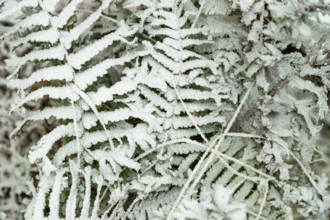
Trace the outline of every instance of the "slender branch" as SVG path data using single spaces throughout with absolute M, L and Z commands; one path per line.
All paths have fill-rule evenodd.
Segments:
M 258 214 L 255 213 L 251 211 L 247 210 L 246 212 L 249 214 L 255 216 L 256 218 Z M 258 217 L 263 220 L 270 220 L 270 219 L 263 216 Z
M 175 83 L 173 75 L 172 76 L 172 82 L 174 90 L 176 94 L 184 108 L 189 117 L 189 118 L 198 132 L 199 134 L 206 143 L 209 144 L 209 141 L 208 140 L 202 132 L 201 130 L 194 119 L 194 118 L 190 112 L 188 108 L 182 99 L 181 96 L 176 87 L 176 83 Z
M 192 30 L 196 25 L 199 17 L 206 2 L 206 0 L 203 0 L 203 1 L 200 6 L 198 13 L 195 18 L 191 27 Z
M 199 169 L 207 155 L 212 149 L 213 151 L 211 155 L 203 168 L 201 173 L 192 186 L 195 186 L 198 182 L 199 180 L 206 170 L 209 164 L 212 160 L 213 159 L 216 152 L 215 150 L 214 152 L 213 146 L 216 142 L 216 141 L 220 136 L 220 140 L 215 148 L 216 150 L 220 146 L 224 139 L 224 134 L 228 133 L 232 125 L 240 111 L 247 98 L 253 87 L 255 83 L 255 79 L 251 84 L 250 87 L 247 92 L 243 98 L 241 103 L 238 107 L 223 134 L 220 134 L 216 140 L 212 142 L 199 161 L 192 172 L 189 176 L 188 179 L 183 187 L 180 192 L 169 214 L 167 218 L 167 220 L 169 220 L 173 219 L 172 216 L 180 202 L 193 178 Z
M 101 116 L 100 116 L 98 111 L 95 105 L 85 92 L 84 92 L 74 84 L 72 83 L 70 83 L 70 88 L 82 98 L 90 107 L 93 111 L 95 115 L 96 115 L 102 126 L 105 131 L 106 135 L 107 135 L 110 146 L 114 152 L 115 149 L 114 144 L 111 137 L 107 130 L 104 122 Z
M 212 152 L 208 160 L 202 169 L 202 170 L 199 175 L 194 182 L 190 188 L 190 190 L 193 190 L 204 174 L 210 163 L 213 159 L 215 155 L 216 152 L 218 152 L 217 150 L 225 139 L 225 135 L 228 133 L 237 117 L 246 101 L 254 85 L 256 80 L 254 80 L 251 84 L 243 98 L 240 104 L 236 110 L 231 120 L 227 126 L 224 132 L 218 143 L 212 150 Z
M 273 177 L 264 173 L 249 165 L 235 158 L 229 156 L 218 151 L 217 150 L 215 154 L 219 155 L 219 156 L 231 161 L 235 162 L 236 163 L 253 171 L 257 173 L 262 176 L 263 176 L 267 178 L 275 181 L 276 179 Z
M 261 181 L 261 178 L 255 177 L 250 177 L 245 175 L 241 173 L 240 173 L 231 167 L 218 153 L 217 155 L 220 160 L 225 166 L 225 167 L 238 176 L 239 176 L 247 180 L 249 180 L 253 182 L 258 183 L 258 181 Z

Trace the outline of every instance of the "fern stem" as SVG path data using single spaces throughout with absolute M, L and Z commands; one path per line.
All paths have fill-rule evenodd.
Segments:
M 85 92 L 84 92 L 78 88 L 75 84 L 71 83 L 70 82 L 70 86 L 74 92 L 76 92 L 89 106 L 93 111 L 97 117 L 101 124 L 108 138 L 109 143 L 112 150 L 114 151 L 115 149 L 112 139 L 110 136 L 103 120 L 99 114 L 99 113 L 95 105 Z
M 79 168 L 81 164 L 80 155 L 81 143 L 78 132 L 77 117 L 75 111 L 74 101 L 71 99 L 70 101 L 72 106 L 73 116 L 73 120 L 75 132 L 77 144 L 77 152 L 78 164 Z

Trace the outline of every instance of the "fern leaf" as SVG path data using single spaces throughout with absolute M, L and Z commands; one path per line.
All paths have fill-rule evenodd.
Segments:
M 75 93 L 72 92 L 71 88 L 67 86 L 62 86 L 64 87 L 43 87 L 29 94 L 22 100 L 18 101 L 18 105 L 17 103 L 11 110 L 12 111 L 22 106 L 26 103 L 31 101 L 35 101 L 42 98 L 47 95 L 51 98 L 63 100 L 68 99 L 75 101 L 79 100 L 79 96 Z
M 103 9 L 105 9 L 109 5 L 112 0 L 104 0 L 106 1 L 102 1 L 102 5 L 98 8 L 98 10 L 89 16 L 89 17 L 76 27 L 74 28 L 68 33 L 64 35 L 62 40 L 61 40 L 63 44 L 66 49 L 70 49 L 71 47 L 72 42 L 78 39 L 81 34 L 97 21 L 97 20 L 100 16 Z
M 62 185 L 64 181 L 63 176 L 67 170 L 65 169 L 61 169 L 63 170 L 58 171 L 55 178 L 54 183 L 51 194 L 50 193 L 49 206 L 50 209 L 49 218 L 54 219 L 59 219 L 60 203 L 60 197 L 61 191 L 63 187 Z
M 16 75 L 22 65 L 29 61 L 39 60 L 39 61 L 43 60 L 52 59 L 63 60 L 66 53 L 66 51 L 60 46 L 56 47 L 54 47 L 49 49 L 34 51 L 22 57 L 14 58 L 6 60 L 6 62 L 8 70 L 13 70 L 13 73 L 7 78 L 10 79 L 15 75 Z
M 53 145 L 57 141 L 66 136 L 71 136 L 75 135 L 74 128 L 73 124 L 71 123 L 67 125 L 61 125 L 57 127 L 52 131 L 48 134 L 42 137 L 39 141 L 37 145 L 31 147 L 31 151 L 29 153 L 29 160 L 33 163 L 38 159 L 43 158 L 51 149 Z
M 82 64 L 89 60 L 96 55 L 102 50 L 113 43 L 115 41 L 121 40 L 122 41 L 126 42 L 125 38 L 123 37 L 129 36 L 135 33 L 137 31 L 135 30 L 130 30 L 126 27 L 127 28 L 123 28 L 119 29 L 115 32 L 109 34 L 105 36 L 101 39 L 82 49 L 76 53 L 74 54 L 70 54 L 67 58 L 70 65 L 76 69 L 80 69 Z
M 0 16 L 0 20 L 2 20 L 7 17 L 11 15 L 25 7 L 36 7 L 38 4 L 38 0 L 23 0 L 14 7 L 13 7 L 6 11 L 1 13 Z
M 51 29 L 43 30 L 29 34 L 28 36 L 21 38 L 18 39 L 11 42 L 9 43 L 14 47 L 19 46 L 19 45 L 28 43 L 29 42 L 48 42 L 52 44 L 56 43 L 59 39 L 60 36 L 58 31 L 56 29 L 52 28 Z
M 38 82 L 44 81 L 57 80 L 64 80 L 68 82 L 72 80 L 74 72 L 72 68 L 68 65 L 58 65 L 60 66 L 56 66 L 44 68 L 33 72 L 29 78 L 19 79 L 13 79 L 8 82 L 9 87 L 25 89 L 33 85 Z
M 82 2 L 82 0 L 72 0 L 61 12 L 58 16 L 55 16 L 51 18 L 51 23 L 53 27 L 57 28 L 61 28 L 65 25 L 66 25 L 69 19 L 73 16 L 75 11 L 78 4 Z M 48 6 L 49 8 L 49 4 L 48 4 L 43 5 L 47 8 Z

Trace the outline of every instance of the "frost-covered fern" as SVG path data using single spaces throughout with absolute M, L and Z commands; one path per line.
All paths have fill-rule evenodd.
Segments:
M 29 128 L 45 126 L 45 131 L 38 141 L 32 141 L 27 158 L 39 169 L 30 188 L 31 199 L 24 213 L 24 219 L 233 219 L 291 219 L 298 214 L 307 218 L 327 218 L 330 205 L 327 176 L 314 173 L 311 165 L 323 161 L 323 155 L 315 144 L 322 127 L 320 121 L 329 114 L 328 93 L 330 86 L 329 51 L 330 47 L 329 22 L 330 5 L 329 1 L 219 0 L 107 0 L 99 1 L 22 0 L 1 3 L 0 21 L 4 22 L 0 39 L 8 44 L 11 52 L 6 62 L 6 68 L 10 73 L 4 82 L 10 87 L 18 90 L 18 97 L 12 105 L 10 112 L 20 117 L 11 137 L 19 135 Z

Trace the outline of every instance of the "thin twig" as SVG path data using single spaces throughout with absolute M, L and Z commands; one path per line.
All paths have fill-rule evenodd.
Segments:
M 237 183 L 232 189 L 233 193 L 234 192 L 247 180 L 243 179 Z
M 232 161 L 240 165 L 250 169 L 251 170 L 259 174 L 260 175 L 265 177 L 274 181 L 276 180 L 275 177 L 273 177 L 264 173 L 249 165 L 235 158 L 229 156 L 218 151 L 216 151 L 215 154 L 219 155 L 219 156 L 231 161 Z
M 234 114 L 226 128 L 224 132 L 217 145 L 213 148 L 212 147 L 212 152 L 208 160 L 202 169 L 199 175 L 193 183 L 191 187 L 190 186 L 190 190 L 193 190 L 204 174 L 210 163 L 213 159 L 215 155 L 218 150 L 217 150 L 225 139 L 225 135 L 228 133 L 237 117 L 246 101 L 254 85 L 256 80 L 254 80 L 251 84 L 243 98 L 240 104 L 236 110 Z
M 212 142 L 201 158 L 190 175 L 189 175 L 188 179 L 183 187 L 180 192 L 169 214 L 167 218 L 167 220 L 171 220 L 172 216 L 180 202 L 191 182 L 194 176 L 197 172 L 202 164 L 208 153 L 213 149 L 213 145 L 215 144 L 215 141 Z M 232 118 L 224 132 L 224 133 L 219 135 L 220 139 L 215 149 L 219 149 L 218 148 L 223 141 L 224 139 L 224 134 L 228 133 L 232 125 L 239 113 L 248 96 L 252 89 L 255 83 L 255 79 L 251 84 L 247 92 L 243 98 L 242 101 L 235 112 Z M 212 160 L 217 151 L 213 150 L 208 160 L 203 168 L 201 173 L 199 176 L 193 184 L 193 186 L 197 184 L 199 180 L 206 170 L 209 164 Z M 217 137 L 216 140 L 218 139 Z
M 192 30 L 196 25 L 199 17 L 206 2 L 206 0 L 203 0 L 203 1 L 200 6 L 198 13 L 195 18 L 191 27 Z
M 254 216 L 257 217 L 257 214 L 251 211 L 247 210 L 246 212 L 249 214 Z M 263 216 L 260 216 L 260 219 L 265 220 L 270 220 L 270 219 Z
M 173 75 L 172 76 L 172 84 L 174 85 L 172 85 L 177 96 L 184 108 L 189 117 L 189 118 L 198 132 L 199 134 L 206 143 L 209 144 L 209 141 L 208 140 L 202 132 L 198 125 L 197 124 L 194 118 L 190 112 L 188 108 L 182 99 L 181 96 L 176 87 L 176 83 L 175 83 Z
M 110 136 L 107 129 L 106 128 L 105 124 L 103 121 L 102 117 L 100 116 L 98 111 L 95 105 L 85 92 L 84 92 L 74 84 L 72 83 L 70 83 L 70 88 L 82 98 L 89 106 L 93 111 L 96 116 L 100 122 L 102 126 L 105 131 L 106 135 L 107 135 L 110 146 L 114 152 L 115 149 L 114 144 L 111 137 Z
M 225 167 L 238 176 L 242 177 L 243 178 L 249 180 L 253 182 L 258 183 L 258 181 L 261 181 L 261 178 L 255 177 L 250 177 L 245 175 L 241 173 L 240 173 L 234 169 L 219 155 L 217 155 L 220 160 L 225 166 Z

